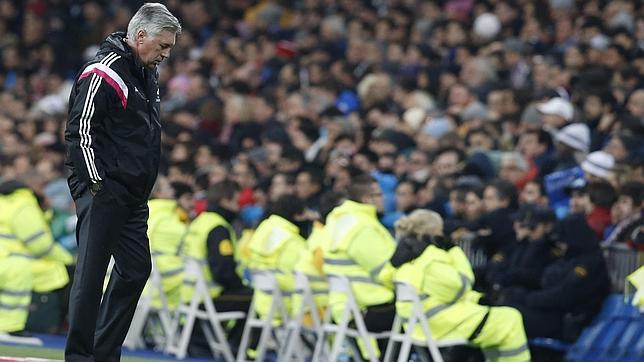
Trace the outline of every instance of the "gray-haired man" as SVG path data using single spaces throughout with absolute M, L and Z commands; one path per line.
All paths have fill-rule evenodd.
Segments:
M 161 128 L 159 118 L 158 64 L 168 57 L 181 27 L 179 21 L 162 4 L 148 3 L 140 8 L 130 21 L 127 33 L 112 33 L 102 44 L 95 58 L 85 65 L 77 77 L 70 97 L 69 116 L 65 133 L 67 152 L 66 164 L 71 174 L 68 181 L 77 211 L 78 260 L 70 297 L 69 330 L 65 353 L 65 361 L 116 361 L 120 359 L 121 348 L 142 290 L 150 273 L 151 265 L 149 243 L 146 235 L 148 214 L 147 201 L 157 175 L 160 156 Z M 106 291 L 102 297 L 103 281 L 111 255 L 116 262 Z

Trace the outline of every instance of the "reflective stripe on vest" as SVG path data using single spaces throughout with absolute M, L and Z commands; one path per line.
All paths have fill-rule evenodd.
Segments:
M 0 289 L 0 296 L 2 295 L 6 295 L 14 297 L 22 297 L 31 295 L 31 290 L 20 290 L 4 289 Z
M 29 303 L 25 304 L 8 304 L 0 302 L 0 309 L 12 310 L 21 309 L 28 309 L 30 304 Z
M 13 240 L 17 239 L 17 236 L 14 234 L 10 234 L 0 233 L 0 238 Z
M 325 264 L 342 266 L 346 266 L 357 265 L 355 261 L 352 259 L 336 259 L 324 258 L 324 262 Z
M 40 237 L 44 235 L 45 235 L 46 232 L 43 230 L 36 232 L 29 236 L 25 238 L 24 243 L 27 244 L 28 244 L 36 240 Z
M 517 348 L 508 350 L 488 349 L 482 349 L 487 361 L 488 360 L 495 360 L 501 357 L 506 357 L 515 356 L 525 352 L 528 350 L 528 346 L 529 345 L 525 344 Z

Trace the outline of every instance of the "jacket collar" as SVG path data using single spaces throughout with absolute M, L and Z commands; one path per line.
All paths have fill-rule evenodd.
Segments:
M 210 203 L 208 206 L 207 211 L 219 214 L 222 217 L 230 224 L 234 223 L 233 222 L 237 217 L 237 213 L 233 211 L 224 208 L 219 205 Z

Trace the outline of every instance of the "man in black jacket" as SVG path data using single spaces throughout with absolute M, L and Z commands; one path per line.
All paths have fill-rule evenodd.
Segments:
M 521 287 L 531 290 L 540 289 L 541 276 L 545 268 L 556 260 L 560 253 L 555 246 L 551 236 L 556 218 L 555 214 L 550 209 L 528 204 L 522 206 L 514 217 L 514 228 L 517 238 L 516 242 L 503 248 L 491 257 L 486 270 L 486 294 L 494 301 L 496 296 L 502 296 L 505 289 L 515 287 Z
M 117 361 L 120 357 L 120 347 L 128 330 L 139 297 L 149 275 L 151 266 L 149 244 L 146 234 L 148 214 L 147 201 L 156 178 L 159 166 L 161 129 L 159 118 L 158 64 L 168 57 L 181 27 L 177 19 L 162 4 L 150 3 L 142 6 L 130 20 L 127 33 L 112 33 L 102 44 L 95 58 L 84 66 L 76 78 L 70 97 L 69 116 L 65 133 L 67 152 L 66 164 L 71 174 L 68 181 L 78 214 L 77 237 L 79 246 L 77 265 L 70 297 L 69 330 L 65 354 L 65 361 Z M 114 256 L 115 264 L 109 283 L 101 302 L 103 280 L 110 257 Z
M 546 267 L 541 277 L 539 289 L 530 291 L 524 288 L 516 287 L 506 291 L 506 304 L 517 308 L 522 313 L 528 338 L 545 337 L 574 341 L 583 327 L 590 323 L 599 310 L 610 289 L 610 282 L 605 261 L 596 236 L 587 223 L 583 215 L 572 215 L 560 221 L 555 227 L 555 238 L 563 253 L 563 257 Z

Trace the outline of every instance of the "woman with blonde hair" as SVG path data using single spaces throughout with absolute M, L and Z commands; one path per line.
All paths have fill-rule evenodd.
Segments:
M 531 359 L 521 315 L 516 309 L 507 307 L 490 307 L 477 304 L 480 294 L 472 290 L 474 275 L 470 264 L 462 249 L 443 236 L 443 220 L 436 212 L 425 210 L 416 210 L 394 223 L 398 245 L 396 251 L 391 259 L 391 264 L 397 268 L 393 277 L 394 282 L 408 284 L 414 287 L 420 296 L 434 339 L 440 340 L 467 339 L 471 345 L 482 349 L 487 361 L 501 361 L 506 362 L 527 361 Z M 404 317 L 409 317 L 411 307 L 408 302 L 396 302 L 397 313 Z M 414 337 L 421 340 L 425 337 L 420 327 L 414 330 Z

